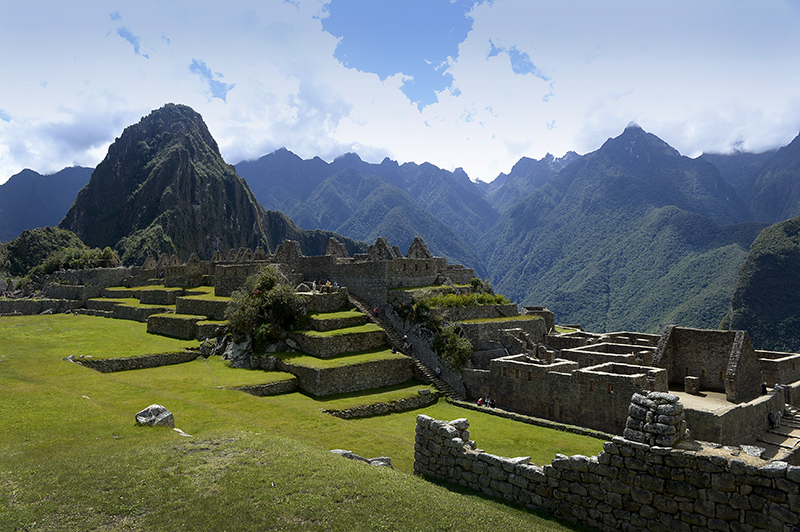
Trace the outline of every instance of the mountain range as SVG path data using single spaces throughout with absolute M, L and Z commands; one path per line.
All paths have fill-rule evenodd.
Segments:
M 345 242 L 351 253 L 382 235 L 405 251 L 415 236 L 422 236 L 434 253 L 475 268 L 478 274 L 491 280 L 497 290 L 521 304 L 543 304 L 555 311 L 561 323 L 580 323 L 590 330 L 639 330 L 658 333 L 668 323 L 707 328 L 736 322 L 743 313 L 732 311 L 731 300 L 751 244 L 766 226 L 800 214 L 800 137 L 780 150 L 763 153 L 704 154 L 695 160 L 681 155 L 662 140 L 633 124 L 588 155 L 569 152 L 563 157 L 523 158 L 508 172 L 490 183 L 472 182 L 463 170 L 447 171 L 430 164 L 398 163 L 387 158 L 375 165 L 350 152 L 328 163 L 319 158 L 305 160 L 285 149 L 231 166 L 224 162 L 201 117 L 188 107 L 169 104 L 124 130 L 78 195 L 61 203 L 72 204 L 59 226 L 75 231 L 89 246 L 113 246 L 129 264 L 141 261 L 146 253 L 176 253 L 185 259 L 192 251 L 207 259 L 215 250 L 261 245 L 271 249 L 284 238 L 300 239 L 306 253 L 322 253 L 331 235 Z M 0 205 L 20 203 L 7 184 L 0 188 Z M 7 211 L 0 210 L 0 228 L 9 226 Z M 28 179 L 26 171 L 14 177 L 14 187 Z M 40 199 L 34 205 L 44 208 L 47 201 Z

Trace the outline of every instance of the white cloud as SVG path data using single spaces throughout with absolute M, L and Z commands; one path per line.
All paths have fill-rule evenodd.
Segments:
M 304 157 L 322 156 L 328 160 L 348 150 L 376 162 L 387 155 L 402 161 L 430 162 L 449 169 L 461 166 L 473 177 L 488 180 L 507 170 L 522 156 L 541 157 L 548 151 L 558 156 L 571 149 L 584 153 L 598 148 L 606 138 L 617 135 L 633 120 L 688 155 L 734 148 L 762 150 L 788 143 L 800 129 L 800 56 L 787 52 L 800 49 L 800 15 L 793 5 L 775 0 L 676 2 L 661 5 L 631 1 L 551 3 L 526 0 L 494 0 L 472 9 L 472 30 L 440 71 L 452 77 L 452 84 L 437 94 L 438 101 L 420 109 L 403 94 L 404 73 L 384 77 L 344 67 L 335 57 L 338 39 L 323 30 L 326 0 L 197 2 L 144 0 L 110 13 L 106 2 L 94 0 L 79 3 L 20 2 L 7 5 L 0 23 L 0 78 L 14 81 L 0 86 L 0 182 L 25 167 L 48 173 L 73 164 L 96 165 L 123 128 L 166 102 L 186 103 L 202 114 L 228 162 L 256 158 L 283 145 Z

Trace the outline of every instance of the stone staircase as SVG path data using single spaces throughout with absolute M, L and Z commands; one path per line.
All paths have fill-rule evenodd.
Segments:
M 378 313 L 377 314 L 371 309 L 352 295 L 349 295 L 349 302 L 369 317 L 370 321 L 378 325 L 385 331 L 388 342 L 396 351 L 410 357 L 413 362 L 418 374 L 424 375 L 424 381 L 432 384 L 450 400 L 465 401 L 466 399 L 443 380 L 436 377 L 435 372 L 423 362 L 412 352 L 405 348 L 404 340 L 397 331 Z
M 784 459 L 788 456 L 800 452 L 800 411 L 787 403 L 785 406 L 784 414 L 780 421 L 780 426 L 775 428 L 769 429 L 758 441 L 758 445 L 762 446 L 766 449 L 761 458 L 776 460 Z

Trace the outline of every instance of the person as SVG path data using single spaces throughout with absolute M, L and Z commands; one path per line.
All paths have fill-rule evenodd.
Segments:
M 442 376 L 441 369 L 438 365 L 435 369 L 436 378 L 439 379 L 441 379 L 441 374 Z
M 770 429 L 774 429 L 777 428 L 777 422 L 775 416 L 773 412 L 769 412 L 768 415 L 768 420 L 770 427 Z
M 767 382 L 763 382 L 761 386 L 761 393 L 762 395 L 766 395 L 768 392 L 768 387 Z
M 483 397 L 480 397 L 477 402 L 478 407 L 479 406 L 483 406 L 484 402 Z
M 312 294 L 315 293 L 316 293 L 316 281 L 314 280 L 312 280 Z

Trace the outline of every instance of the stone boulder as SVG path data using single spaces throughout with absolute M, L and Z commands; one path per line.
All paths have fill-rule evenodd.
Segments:
M 252 369 L 252 363 L 253 345 L 252 338 L 248 334 L 243 337 L 235 337 L 231 340 L 227 342 L 224 351 L 221 356 L 225 360 L 229 360 L 231 363 L 230 367 L 235 368 Z
M 154 404 L 135 414 L 136 423 L 140 425 L 155 426 L 161 426 L 175 429 L 174 428 L 174 415 L 164 407 L 158 404 Z
M 350 451 L 338 449 L 330 450 L 331 453 L 337 454 L 346 458 L 363 462 L 375 466 L 393 468 L 390 457 L 380 457 L 369 459 L 364 458 Z

